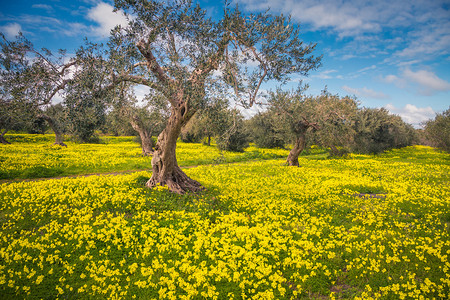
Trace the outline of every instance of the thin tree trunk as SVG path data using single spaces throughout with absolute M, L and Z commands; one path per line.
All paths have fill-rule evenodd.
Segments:
M 47 122 L 54 132 L 55 134 L 55 141 L 54 145 L 57 145 L 67 147 L 67 145 L 63 142 L 64 140 L 63 133 L 59 126 L 55 120 L 49 116 L 45 114 L 40 114 L 39 117 L 47 121 Z
M 8 131 L 8 129 L 5 129 L 5 130 L 1 132 L 0 137 L 0 143 L 3 144 L 12 144 L 6 140 L 4 136 L 5 136 L 5 135 Z
M 142 122 L 137 116 L 133 116 L 130 120 L 130 123 L 135 131 L 138 132 L 141 140 L 142 153 L 144 156 L 148 156 L 152 155 L 154 151 L 153 148 L 153 142 L 151 138 L 152 134 L 152 130 L 145 130 L 144 126 Z
M 182 171 L 178 165 L 176 157 L 176 142 L 182 128 L 192 116 L 193 112 L 188 114 L 185 108 L 180 108 L 180 106 L 176 108 L 173 108 L 166 127 L 159 135 L 152 160 L 152 176 L 146 184 L 147 187 L 152 188 L 158 185 L 167 185 L 170 191 L 180 194 L 183 194 L 187 192 L 199 192 L 205 188 L 198 182 L 190 178 Z
M 293 147 L 290 152 L 287 159 L 287 162 L 289 166 L 299 166 L 299 163 L 298 158 L 301 153 L 305 148 L 306 144 L 306 137 L 305 133 L 302 133 L 302 134 L 298 136 Z
M 208 134 L 207 141 L 207 145 L 210 146 L 211 144 L 211 136 L 212 135 Z

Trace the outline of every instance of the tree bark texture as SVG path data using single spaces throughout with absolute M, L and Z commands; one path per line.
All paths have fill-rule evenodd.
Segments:
M 67 147 L 67 145 L 63 142 L 64 140 L 63 133 L 56 121 L 48 115 L 43 114 L 39 116 L 39 117 L 47 121 L 47 122 L 54 132 L 55 134 L 55 141 L 54 145 L 57 145 Z
M 306 137 L 305 132 L 297 137 L 293 147 L 290 152 L 287 159 L 287 162 L 289 166 L 299 166 L 299 163 L 298 158 L 301 153 L 305 148 L 306 144 Z
M 152 188 L 158 185 L 167 185 L 170 191 L 180 194 L 183 194 L 187 192 L 198 192 L 204 190 L 204 187 L 198 182 L 188 177 L 181 169 L 178 165 L 176 157 L 176 145 L 177 139 L 180 134 L 182 126 L 186 124 L 192 116 L 194 112 L 188 112 L 185 105 L 181 104 L 176 107 L 172 107 L 171 113 L 166 128 L 159 134 L 153 155 L 152 162 L 152 176 L 146 184 L 147 187 Z
M 141 140 L 142 154 L 145 156 L 149 156 L 153 154 L 154 150 L 153 150 L 152 131 L 150 130 L 146 130 L 143 124 L 140 119 L 136 116 L 135 116 L 131 118 L 130 123 L 135 131 L 139 134 Z
M 1 132 L 0 137 L 0 143 L 3 144 L 12 144 L 6 140 L 4 136 L 8 131 L 9 130 L 5 130 Z

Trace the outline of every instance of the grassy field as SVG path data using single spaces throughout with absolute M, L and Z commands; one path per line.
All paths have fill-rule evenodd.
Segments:
M 5 183 L 0 185 L 0 298 L 11 299 L 107 299 L 405 299 L 448 299 L 450 294 L 450 156 L 428 147 L 417 146 L 391 151 L 378 156 L 352 155 L 344 159 L 301 157 L 299 168 L 285 166 L 283 159 L 241 162 L 233 164 L 204 165 L 184 170 L 188 175 L 202 183 L 209 190 L 199 195 L 172 195 L 163 186 L 153 190 L 144 189 L 144 183 L 152 175 L 146 171 L 129 174 L 53 179 L 40 181 Z
M 54 135 L 11 134 L 6 136 L 12 145 L 0 145 L 0 179 L 15 179 L 40 178 L 84 174 L 127 171 L 128 170 L 142 170 L 151 169 L 150 158 L 142 156 L 140 146 L 135 142 L 133 137 L 102 137 L 102 144 L 80 144 L 69 141 L 65 142 L 69 147 L 64 147 L 52 145 L 54 141 Z M 192 144 L 179 142 L 177 148 L 177 158 L 180 166 L 187 166 L 218 163 L 245 161 L 252 159 L 266 159 L 287 157 L 288 150 L 280 149 L 261 149 L 254 147 L 249 147 L 242 153 L 220 151 L 214 146 L 208 146 L 200 144 Z M 316 153 L 323 153 L 319 149 Z

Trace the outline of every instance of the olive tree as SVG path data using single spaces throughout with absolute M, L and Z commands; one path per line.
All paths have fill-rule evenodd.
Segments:
M 434 145 L 450 153 L 450 108 L 441 114 L 437 114 L 435 119 L 425 122 L 425 131 L 426 137 L 432 141 Z
M 259 112 L 255 115 L 247 122 L 250 133 L 251 139 L 258 147 L 263 148 L 283 148 L 286 144 L 286 136 L 282 129 L 275 122 L 274 115 L 269 111 L 265 111 L 263 112 Z
M 394 148 L 398 148 L 412 145 L 416 138 L 415 132 L 412 126 L 404 122 L 400 116 L 390 114 L 385 108 L 364 108 L 358 111 L 354 127 L 355 129 L 354 150 L 361 153 L 379 153 Z
M 129 17 L 129 25 L 125 28 L 117 28 L 113 33 L 113 49 L 121 49 L 114 54 L 119 62 L 126 61 L 125 67 L 111 69 L 111 85 L 117 85 L 125 81 L 143 85 L 162 94 L 170 106 L 170 115 L 163 131 L 159 134 L 152 160 L 152 176 L 145 186 L 167 185 L 170 190 L 177 193 L 194 192 L 204 189 L 200 183 L 190 178 L 179 168 L 176 157 L 176 142 L 182 128 L 193 116 L 197 111 L 206 106 L 206 102 L 214 98 L 218 82 L 225 84 L 232 90 L 236 99 L 245 99 L 248 105 L 255 103 L 261 85 L 269 80 L 287 81 L 289 74 L 306 74 L 320 65 L 320 57 L 315 57 L 311 54 L 315 45 L 310 44 L 304 45 L 300 38 L 298 26 L 292 23 L 289 17 L 272 15 L 267 12 L 258 14 L 244 14 L 237 8 L 232 8 L 226 3 L 221 17 L 217 21 L 206 17 L 206 11 L 189 1 L 145 1 L 115 0 L 115 9 L 124 11 Z M 124 60 L 120 57 L 127 57 L 133 59 Z M 250 61 L 254 67 L 248 68 Z
M 47 121 L 55 133 L 55 144 L 64 145 L 62 133 L 57 120 L 44 112 L 53 105 L 52 101 L 64 88 L 69 81 L 67 77 L 71 69 L 77 62 L 75 58 L 67 59 L 65 51 L 59 50 L 57 55 L 44 48 L 40 50 L 35 49 L 31 42 L 26 39 L 22 34 L 19 34 L 14 41 L 9 41 L 2 35 L 0 35 L 0 43 L 1 47 L 0 60 L 1 112 L 0 122 L 3 132 L 14 127 L 24 127 L 23 123 L 31 122 L 37 118 L 41 118 Z
M 344 97 L 342 98 L 337 95 L 332 95 L 325 91 L 319 96 L 307 96 L 303 95 L 304 89 L 300 89 L 296 92 L 290 91 L 283 91 L 279 89 L 275 92 L 271 92 L 269 100 L 269 110 L 272 114 L 275 125 L 279 127 L 290 139 L 293 145 L 287 159 L 288 166 L 299 166 L 298 157 L 305 148 L 307 143 L 308 132 L 315 131 L 315 142 L 325 146 L 330 147 L 333 154 L 337 153 L 337 146 L 343 145 L 353 137 L 353 130 L 352 126 L 354 117 L 357 109 L 357 103 L 354 98 Z
M 233 116 L 228 107 L 230 103 L 224 98 L 217 98 L 212 101 L 208 101 L 207 105 L 199 110 L 183 128 L 180 136 L 183 142 L 200 142 L 203 138 L 203 143 L 209 146 L 211 145 L 211 138 L 221 136 L 230 126 L 230 118 Z
M 249 146 L 249 137 L 248 130 L 245 126 L 244 118 L 241 112 L 237 109 L 230 109 L 225 111 L 224 125 L 220 130 L 216 138 L 217 143 L 217 147 L 221 150 L 231 151 L 236 152 L 243 152 L 245 148 Z

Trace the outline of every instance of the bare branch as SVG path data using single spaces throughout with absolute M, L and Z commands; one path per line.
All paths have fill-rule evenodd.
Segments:
M 256 88 L 250 98 L 250 104 L 249 102 L 250 107 L 252 107 L 256 100 L 256 97 L 260 87 L 262 83 L 268 72 L 267 66 L 266 66 L 265 62 L 261 59 L 257 53 L 255 48 L 253 47 L 248 48 L 251 50 L 253 54 L 260 64 L 263 67 L 264 71 L 263 75 L 261 76 Z

